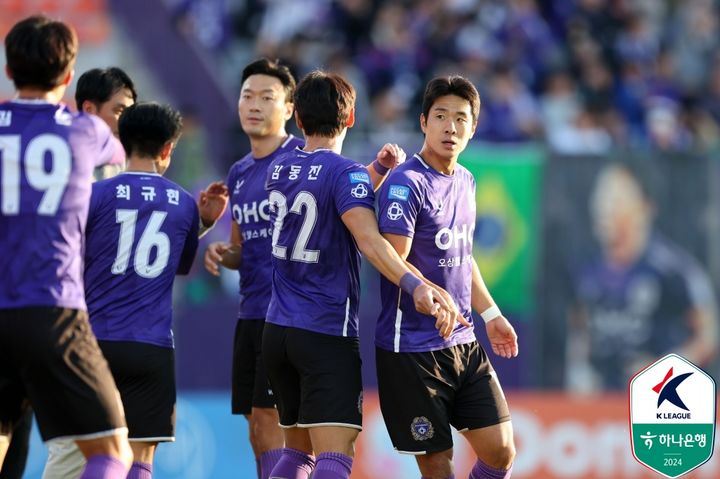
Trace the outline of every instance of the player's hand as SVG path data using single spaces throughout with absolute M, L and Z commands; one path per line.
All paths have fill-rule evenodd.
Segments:
M 519 351 L 517 334 L 512 326 L 504 316 L 500 315 L 486 323 L 486 332 L 493 351 L 497 355 L 501 357 L 508 358 L 516 357 Z
M 376 161 L 383 167 L 391 169 L 403 163 L 406 158 L 406 154 L 403 149 L 396 144 L 386 143 L 377 154 L 375 162 Z
M 218 219 L 222 216 L 228 204 L 229 198 L 229 192 L 227 186 L 221 181 L 217 181 L 210 184 L 205 190 L 201 192 L 198 202 L 200 217 L 205 227 L 212 227 Z
M 219 266 L 222 261 L 223 254 L 229 250 L 232 244 L 219 241 L 218 242 L 214 242 L 208 245 L 204 257 L 204 265 L 207 271 L 216 276 L 220 276 Z
M 448 292 L 442 288 L 434 284 L 433 287 L 435 294 L 443 298 L 447 304 L 451 305 L 451 309 L 445 312 L 447 313 L 440 316 L 436 316 L 436 322 L 435 326 L 438 331 L 440 336 L 447 340 L 451 336 L 458 323 L 468 327 L 472 327 L 472 324 L 461 314 L 454 301 Z

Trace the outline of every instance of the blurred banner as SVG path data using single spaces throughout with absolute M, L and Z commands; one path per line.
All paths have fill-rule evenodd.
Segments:
M 544 386 L 584 392 L 623 390 L 631 376 L 643 366 L 670 352 L 681 354 L 713 375 L 717 375 L 718 331 L 717 301 L 718 225 L 720 210 L 717 164 L 708 158 L 684 154 L 643 154 L 624 152 L 607 157 L 551 157 L 547 160 L 543 184 L 543 236 L 537 297 L 539 302 L 537 336 L 541 339 L 539 361 Z
M 513 474 L 514 479 L 651 479 L 659 477 L 638 463 L 632 456 L 630 444 L 627 396 L 623 394 L 588 396 L 572 396 L 561 393 L 524 393 L 508 391 L 518 451 Z M 154 468 L 154 479 L 251 479 L 255 477 L 255 463 L 247 438 L 247 424 L 243 417 L 229 415 L 229 392 L 186 393 L 179 395 L 177 443 L 160 445 Z M 352 479 L 417 479 L 419 474 L 413 457 L 394 452 L 385 428 L 375 391 L 366 391 L 364 403 L 364 429 L 359 438 Z M 455 452 L 456 478 L 466 479 L 474 462 L 474 455 L 464 440 L 455 433 Z M 40 479 L 46 452 L 34 430 L 26 479 Z M 712 479 L 720 477 L 720 458 L 716 453 L 710 461 L 685 477 L 689 479 Z
M 543 153 L 540 148 L 532 146 L 521 148 L 485 147 L 473 145 L 462 156 L 461 164 L 471 172 L 476 180 L 477 220 L 474 241 L 474 254 L 486 283 L 497 303 L 506 311 L 525 315 L 534 311 L 534 291 L 540 219 L 539 214 L 543 159 Z

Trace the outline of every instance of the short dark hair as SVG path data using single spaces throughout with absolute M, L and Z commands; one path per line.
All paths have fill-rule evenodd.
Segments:
M 286 102 L 292 102 L 296 86 L 296 81 L 290 70 L 287 66 L 282 64 L 277 60 L 273 61 L 267 58 L 261 58 L 250 63 L 243 69 L 241 83 L 242 85 L 251 75 L 261 74 L 277 78 L 284 87 Z
M 423 115 L 427 118 L 430 110 L 437 99 L 444 96 L 454 95 L 466 100 L 470 103 L 472 115 L 474 121 L 478 119 L 480 108 L 480 99 L 478 91 L 472 83 L 467 79 L 458 75 L 452 75 L 434 78 L 428 83 L 423 96 L 422 107 Z
M 75 95 L 77 109 L 81 110 L 84 102 L 89 101 L 97 105 L 107 102 L 115 93 L 124 88 L 129 90 L 133 98 L 133 102 L 137 102 L 137 93 L 133 82 L 126 72 L 117 67 L 111 67 L 104 69 L 96 68 L 89 70 L 82 74 L 78 80 Z
M 76 58 L 78 50 L 78 41 L 77 36 L 73 28 L 66 24 L 40 15 L 36 15 L 24 19 L 15 24 L 5 38 L 5 48 L 7 63 L 15 88 L 34 87 L 49 91 L 61 85 Z
M 120 140 L 128 156 L 133 155 L 148 157 L 155 157 L 159 155 L 164 145 L 168 142 L 177 140 L 181 134 L 182 124 L 182 118 L 179 112 L 168 105 L 162 105 L 155 102 L 140 102 L 125 109 L 120 117 L 118 125 Z
M 315 70 L 306 75 L 298 85 L 295 95 L 295 108 L 302 124 L 303 130 L 306 135 L 318 135 L 324 137 L 334 137 L 339 135 L 345 127 L 351 112 L 355 104 L 356 93 L 351 84 L 341 76 L 337 74 Z

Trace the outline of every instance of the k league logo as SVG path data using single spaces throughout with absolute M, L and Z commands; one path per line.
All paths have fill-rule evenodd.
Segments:
M 699 467 L 710 459 L 713 450 L 716 419 L 716 386 L 712 377 L 684 358 L 675 354 L 669 354 L 646 368 L 633 377 L 629 385 L 631 439 L 633 456 L 643 465 L 668 478 L 676 478 Z

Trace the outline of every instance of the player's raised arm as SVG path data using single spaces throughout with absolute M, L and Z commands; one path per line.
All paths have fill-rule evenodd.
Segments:
M 370 176 L 373 187 L 373 190 L 377 191 L 388 176 L 389 171 L 404 162 L 406 158 L 406 154 L 404 150 L 396 144 L 390 143 L 386 143 L 378 152 L 375 159 L 371 164 L 367 166 L 367 170 Z
M 200 223 L 199 237 L 203 236 L 214 226 L 218 219 L 222 216 L 226 209 L 229 201 L 229 194 L 228 189 L 224 182 L 220 181 L 215 181 L 209 185 L 205 190 L 201 192 L 197 202 L 201 222 Z

